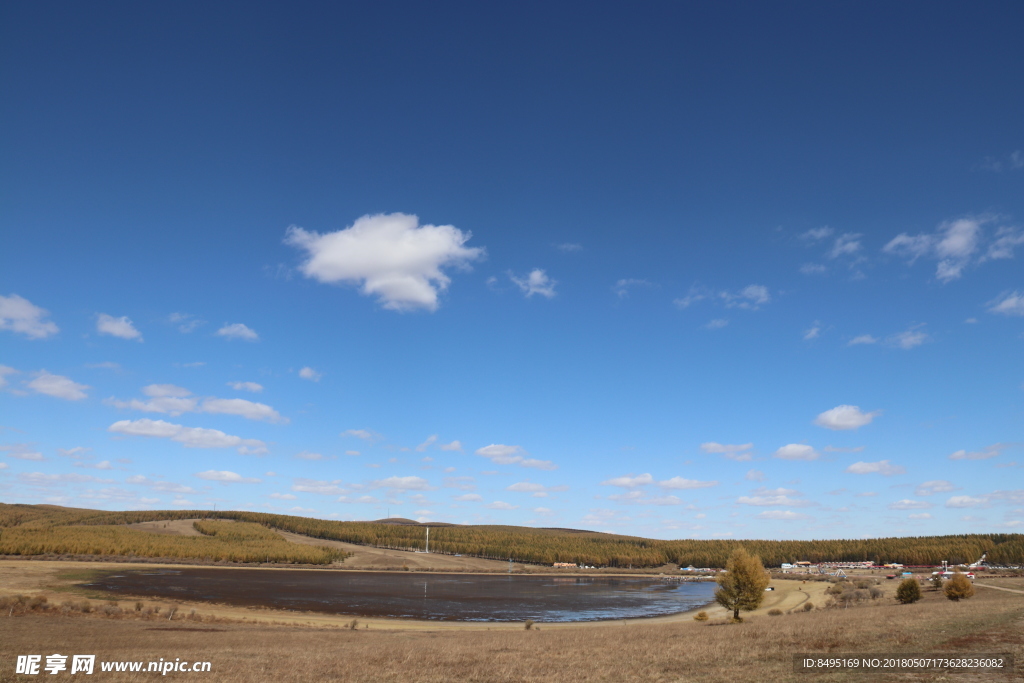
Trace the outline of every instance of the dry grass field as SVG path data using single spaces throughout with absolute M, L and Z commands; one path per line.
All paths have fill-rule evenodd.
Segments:
M 399 683 L 425 681 L 568 681 L 755 681 L 1024 680 L 1024 676 L 916 674 L 795 674 L 792 669 L 793 653 L 966 653 L 1011 652 L 1024 662 L 1024 595 L 980 588 L 973 599 L 954 604 L 937 592 L 926 590 L 920 603 L 900 606 L 891 599 L 892 582 L 885 583 L 887 596 L 845 609 L 823 609 L 825 582 L 782 581 L 761 610 L 741 624 L 729 624 L 711 609 L 712 619 L 700 624 L 688 617 L 576 625 L 539 625 L 528 631 L 521 625 L 468 625 L 376 620 L 348 629 L 342 619 L 310 615 L 196 605 L 199 612 L 189 620 L 190 605 L 180 605 L 172 621 L 164 618 L 170 604 L 146 601 L 146 607 L 162 606 L 161 614 L 142 616 L 123 598 L 120 605 L 129 615 L 68 612 L 0 614 L 0 681 L 35 680 L 40 677 L 14 675 L 14 657 L 19 654 L 97 654 L 98 661 L 175 659 L 212 662 L 212 673 L 168 673 L 167 679 L 206 679 L 230 683 L 256 681 L 392 681 Z M 0 565 L 0 586 L 4 593 L 45 590 L 57 601 L 71 597 L 63 591 L 79 563 L 5 562 Z M 154 673 L 99 674 L 96 680 L 149 681 Z M 812 597 L 816 608 L 805 613 L 800 606 Z M 785 612 L 778 617 L 766 614 L 772 604 Z

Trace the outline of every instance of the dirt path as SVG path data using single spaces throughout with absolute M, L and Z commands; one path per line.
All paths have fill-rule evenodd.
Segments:
M 973 585 L 977 586 L 999 590 L 1013 593 L 1024 594 L 1024 590 L 1020 590 L 1007 588 L 998 586 L 994 586 L 989 584 L 976 583 Z

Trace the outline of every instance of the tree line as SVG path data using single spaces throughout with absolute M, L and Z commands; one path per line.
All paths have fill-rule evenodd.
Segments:
M 538 564 L 563 562 L 612 567 L 652 567 L 671 562 L 683 566 L 724 567 L 733 549 L 739 547 L 761 559 L 767 567 L 800 561 L 819 562 L 871 561 L 876 564 L 936 565 L 945 559 L 952 564 L 975 562 L 985 552 L 993 564 L 1024 564 L 1024 534 L 982 534 L 864 539 L 826 539 L 802 541 L 748 540 L 659 540 L 594 532 L 492 525 L 431 527 L 430 551 Z M 56 527 L 133 524 L 138 522 L 183 519 L 228 519 L 318 538 L 392 549 L 423 550 L 425 545 L 425 525 L 402 525 L 365 522 L 349 522 L 245 511 L 204 511 L 196 510 L 111 512 L 65 508 L 0 504 L 0 538 L 7 533 L 4 526 L 24 533 Z M 212 534 L 215 539 L 224 531 Z

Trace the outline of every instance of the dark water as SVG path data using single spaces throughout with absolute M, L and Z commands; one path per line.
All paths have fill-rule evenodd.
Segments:
M 653 577 L 562 577 L 507 575 L 422 574 L 343 571 L 310 571 L 196 568 L 176 570 L 134 570 L 112 573 L 86 585 L 114 593 L 157 598 L 217 602 L 226 604 L 360 616 L 399 617 L 434 620 L 570 622 L 660 616 L 688 610 L 712 601 L 714 583 L 674 583 Z

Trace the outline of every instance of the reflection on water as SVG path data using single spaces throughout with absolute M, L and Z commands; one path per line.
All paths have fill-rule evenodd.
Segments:
M 543 622 L 585 621 L 660 616 L 688 610 L 713 600 L 714 583 L 676 583 L 650 577 L 558 577 L 506 575 L 420 574 L 316 570 L 198 569 L 125 571 L 113 573 L 86 585 L 115 593 L 186 600 L 210 601 L 245 606 L 256 606 L 347 615 L 470 621 L 522 621 L 528 619 Z

